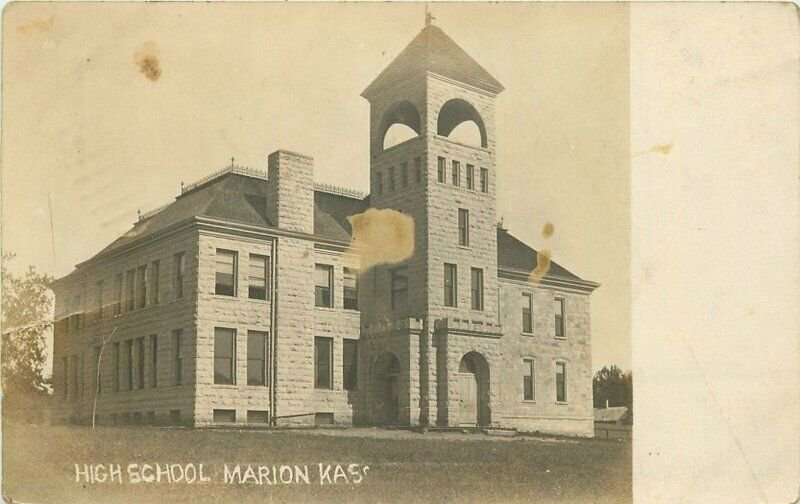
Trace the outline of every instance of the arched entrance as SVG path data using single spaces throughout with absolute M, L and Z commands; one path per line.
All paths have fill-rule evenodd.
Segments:
M 477 352 L 469 352 L 463 356 L 460 362 L 457 375 L 458 381 L 459 407 L 459 425 L 467 426 L 490 425 L 489 392 L 489 367 L 485 358 Z
M 400 395 L 400 382 L 401 368 L 399 359 L 394 353 L 386 352 L 376 358 L 374 362 L 372 371 L 376 388 L 375 401 L 375 420 L 384 425 L 396 425 L 400 423 L 399 419 L 400 407 L 399 401 Z

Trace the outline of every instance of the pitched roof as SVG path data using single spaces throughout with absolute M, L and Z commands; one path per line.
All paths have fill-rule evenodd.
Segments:
M 496 93 L 500 92 L 505 88 L 468 54 L 437 26 L 427 25 L 408 45 L 378 76 L 363 92 L 362 96 L 367 97 L 379 88 L 417 72 L 427 71 L 433 73 L 459 81 Z
M 594 409 L 594 421 L 601 422 L 617 422 L 626 418 L 628 413 L 628 408 L 624 406 L 619 407 L 614 407 Z
M 161 231 L 173 225 L 196 216 L 208 217 L 216 219 L 268 228 L 276 226 L 266 217 L 266 184 L 264 179 L 228 172 L 218 176 L 177 197 L 172 203 L 137 223 L 127 232 L 103 249 L 98 255 L 115 250 L 128 244 Z M 361 198 L 319 190 L 314 190 L 314 234 L 319 237 L 346 242 L 350 241 L 352 229 L 346 217 L 365 211 L 369 206 L 369 196 Z M 497 228 L 498 266 L 526 272 L 533 271 L 537 266 L 537 251 L 511 235 L 506 229 Z M 576 280 L 581 279 L 552 260 L 545 278 L 554 276 Z

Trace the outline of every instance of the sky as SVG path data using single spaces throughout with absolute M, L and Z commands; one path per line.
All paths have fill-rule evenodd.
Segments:
M 2 248 L 18 255 L 10 266 L 17 273 L 29 265 L 60 277 L 130 228 L 138 213 L 171 201 L 180 192 L 180 183 L 195 181 L 231 162 L 265 170 L 267 154 L 282 147 L 315 157 L 315 181 L 368 190 L 369 106 L 360 94 L 424 26 L 425 4 L 261 4 L 155 3 L 81 4 L 18 3 L 6 6 L 3 17 Z M 542 4 L 434 4 L 434 22 L 507 88 L 497 99 L 497 172 L 498 214 L 511 233 L 538 249 L 551 249 L 555 261 L 578 275 L 601 284 L 592 296 L 593 367 L 611 364 L 630 369 L 630 119 L 628 6 L 620 4 Z M 546 240 L 540 232 L 548 221 L 554 225 L 554 235 Z

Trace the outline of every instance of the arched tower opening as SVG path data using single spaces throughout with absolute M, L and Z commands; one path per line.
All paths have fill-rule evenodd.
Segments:
M 384 150 L 416 137 L 420 135 L 421 129 L 421 122 L 419 113 L 416 108 L 410 101 L 405 100 L 396 103 L 389 108 L 382 119 L 380 133 L 382 150 Z
M 463 144 L 484 147 L 488 146 L 486 127 L 483 120 L 477 110 L 468 102 L 462 99 L 456 98 L 448 101 L 441 107 L 437 120 L 437 134 Z

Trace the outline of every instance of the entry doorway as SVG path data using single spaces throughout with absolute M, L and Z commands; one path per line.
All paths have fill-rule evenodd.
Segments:
M 489 400 L 489 371 L 488 364 L 483 356 L 475 352 L 470 352 L 462 357 L 458 367 L 459 426 L 471 426 L 488 425 L 490 421 Z
M 394 354 L 386 351 L 375 359 L 372 372 L 375 379 L 375 396 L 373 417 L 375 422 L 384 425 L 400 425 L 401 368 L 399 358 Z

